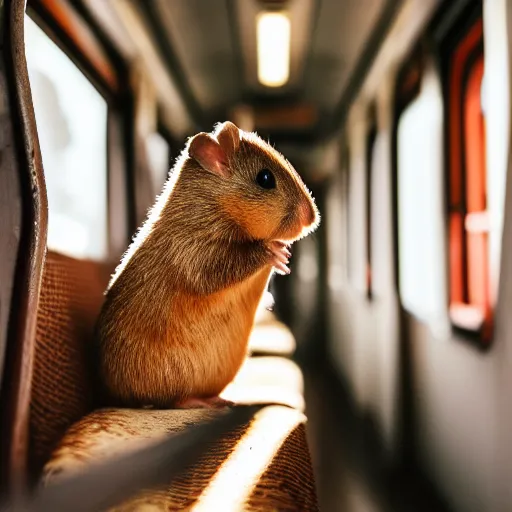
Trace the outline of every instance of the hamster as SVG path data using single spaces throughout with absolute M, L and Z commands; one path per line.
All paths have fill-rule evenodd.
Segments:
M 320 217 L 312 196 L 293 167 L 281 154 L 255 134 L 242 131 L 231 122 L 223 122 L 210 134 L 202 132 L 190 138 L 171 172 L 162 192 L 114 273 L 106 291 L 106 298 L 98 319 L 96 331 L 100 378 L 110 400 L 125 406 L 169 408 L 216 407 L 227 405 L 218 395 L 235 376 L 247 355 L 248 343 L 256 312 L 273 271 L 288 275 L 291 243 L 310 233 L 318 226 Z

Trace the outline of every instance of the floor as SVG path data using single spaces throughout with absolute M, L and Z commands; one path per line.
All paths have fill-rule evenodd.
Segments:
M 370 425 L 357 415 L 350 403 L 350 398 L 339 383 L 335 374 L 325 361 L 317 361 L 312 365 L 311 360 L 307 370 L 303 365 L 305 376 L 305 392 L 308 421 L 308 434 L 315 472 L 320 508 L 324 512 L 451 512 L 436 494 L 435 490 L 417 475 L 404 471 L 391 473 L 379 466 L 377 438 Z

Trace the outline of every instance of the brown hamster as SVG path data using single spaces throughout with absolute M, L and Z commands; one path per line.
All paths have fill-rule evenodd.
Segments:
M 220 406 L 226 403 L 217 396 L 234 377 L 246 357 L 248 342 L 258 304 L 266 289 L 273 267 L 282 273 L 288 273 L 289 244 L 314 230 L 319 222 L 319 214 L 310 193 L 290 163 L 279 153 L 255 134 L 241 131 L 230 121 L 217 126 L 213 134 L 200 133 L 191 138 L 172 170 L 161 194 L 112 277 L 97 325 L 97 336 L 102 382 L 111 398 L 118 403 L 131 406 L 182 407 Z

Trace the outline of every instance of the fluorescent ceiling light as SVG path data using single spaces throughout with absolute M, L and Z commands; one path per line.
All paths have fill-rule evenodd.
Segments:
M 290 20 L 286 12 L 263 12 L 258 14 L 257 19 L 257 51 L 258 79 L 261 84 L 270 87 L 278 87 L 283 85 L 289 80 L 290 50 L 290 37 L 291 29 Z

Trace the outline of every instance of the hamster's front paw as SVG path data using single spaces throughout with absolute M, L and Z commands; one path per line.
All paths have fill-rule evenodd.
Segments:
M 270 262 L 276 269 L 280 274 L 285 275 L 290 274 L 290 269 L 286 266 L 289 262 L 289 258 L 291 257 L 291 253 L 287 245 L 283 242 L 276 240 L 269 242 L 268 248 L 270 257 Z

